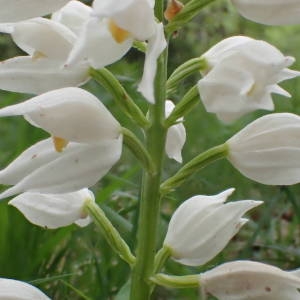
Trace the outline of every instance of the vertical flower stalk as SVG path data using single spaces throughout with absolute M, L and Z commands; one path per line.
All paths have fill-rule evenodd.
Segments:
M 166 131 L 164 127 L 165 111 L 166 87 L 166 75 L 167 49 L 160 56 L 157 61 L 157 70 L 155 78 L 154 87 L 155 105 L 150 106 L 149 116 L 150 126 L 146 132 L 146 145 L 150 155 L 152 158 L 155 166 L 155 170 L 154 174 L 144 171 L 142 182 L 142 186 L 139 213 L 139 217 L 137 237 L 136 258 L 136 264 L 133 270 L 132 277 L 132 282 L 130 298 L 132 300 L 141 299 L 145 300 L 150 299 L 152 288 L 152 284 L 149 279 L 154 271 L 154 260 L 156 249 L 157 235 L 157 231 L 159 219 L 160 205 L 160 196 L 159 189 L 161 178 L 161 174 L 163 159 L 165 151 Z M 157 1 L 155 9 L 157 18 L 162 18 L 163 14 L 163 1 Z

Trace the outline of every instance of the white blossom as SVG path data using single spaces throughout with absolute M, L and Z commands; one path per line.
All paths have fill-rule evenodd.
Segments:
M 74 87 L 69 87 L 51 91 L 35 97 L 23 102 L 0 109 L 0 117 L 7 116 L 12 116 L 23 115 L 28 122 L 49 132 L 52 136 L 61 138 L 67 141 L 83 143 L 97 143 L 102 140 L 107 139 L 117 139 L 120 134 L 121 127 L 117 120 L 112 115 L 106 107 L 92 94 L 82 89 Z
M 272 185 L 290 185 L 300 182 L 300 117 L 296 115 L 288 113 L 277 113 L 264 116 L 256 120 L 245 127 L 226 142 L 229 148 L 227 157 L 234 167 L 240 171 L 245 176 L 260 183 Z
M 1 6 L 0 15 L 0 23 L 10 22 L 14 22 L 23 21 L 23 20 L 41 16 L 54 12 L 62 7 L 71 0 L 7 0 L 0 0 L 0 8 Z
M 182 156 L 181 152 L 186 140 L 186 131 L 184 126 L 182 123 L 183 119 L 181 118 L 182 119 L 178 120 L 178 124 L 173 125 L 169 128 L 167 132 L 166 143 L 165 149 L 168 156 L 170 158 L 174 159 L 180 163 L 182 162 Z M 165 105 L 165 112 L 167 118 L 171 113 L 175 106 L 172 101 L 168 100 L 166 100 Z
M 92 220 L 84 210 L 84 206 L 87 201 L 95 201 L 93 193 L 87 189 L 82 189 L 82 190 L 70 193 L 62 194 L 44 194 L 37 192 L 26 192 L 19 195 L 10 201 L 9 204 L 15 207 L 32 223 L 39 226 L 51 229 L 67 226 L 74 223 L 82 227 L 87 226 Z
M 300 72 L 287 69 L 294 62 L 294 58 L 288 56 L 286 57 L 278 50 L 271 45 L 263 41 L 255 40 L 245 37 L 238 36 L 225 39 L 216 45 L 203 55 L 208 65 L 208 69 L 204 72 L 204 76 L 198 83 L 199 92 L 203 103 L 208 112 L 216 113 L 217 117 L 224 122 L 231 122 L 237 119 L 243 115 L 258 109 L 273 110 L 274 106 L 272 99 L 271 94 L 276 93 L 290 98 L 290 94 L 277 85 L 279 82 L 299 76 Z
M 300 24 L 300 4 L 298 0 L 266 0 L 262 1 L 258 0 L 231 0 L 241 15 L 250 20 L 260 23 L 268 25 L 279 25 Z
M 204 298 L 207 293 L 216 297 L 220 300 L 298 300 L 300 296 L 300 285 L 299 270 L 293 271 L 284 271 L 276 267 L 258 262 L 248 261 L 233 261 L 221 265 L 200 275 L 200 285 L 202 292 Z
M 38 94 L 54 89 L 70 86 L 76 86 L 81 85 L 89 79 L 88 70 L 89 66 L 87 62 L 81 61 L 71 67 L 66 67 L 65 62 L 69 54 L 72 49 L 77 37 L 69 28 L 57 22 L 43 18 L 36 18 L 20 22 L 0 25 L 0 31 L 10 33 L 15 43 L 24 51 L 28 53 L 28 56 L 20 56 L 5 60 L 0 63 L 0 88 L 5 90 Z
M 242 218 L 243 214 L 262 203 L 261 201 L 247 200 L 225 203 L 226 199 L 233 193 L 234 189 L 229 189 L 215 196 L 207 196 L 201 195 L 195 196 L 187 200 L 177 208 L 170 221 L 164 244 L 171 251 L 171 255 L 173 259 L 185 265 L 195 266 L 204 264 L 216 256 L 227 244 L 231 239 L 247 221 L 248 219 Z
M 11 279 L 1 278 L 0 279 L 0 300 L 51 300 L 47 296 L 38 289 L 35 287 L 31 285 L 21 281 Z
M 24 192 L 57 193 L 66 193 L 76 191 L 93 185 L 104 176 L 119 159 L 122 151 L 122 136 L 116 139 L 107 139 L 95 144 L 84 144 L 71 142 L 62 152 L 58 152 L 54 149 L 51 139 L 47 139 L 37 143 L 32 146 L 25 151 L 4 169 L 0 171 L 0 183 L 13 186 L 0 194 L 1 199 Z

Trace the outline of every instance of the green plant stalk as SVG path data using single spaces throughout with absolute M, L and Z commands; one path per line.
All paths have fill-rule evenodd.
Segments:
M 167 128 L 177 123 L 179 119 L 186 115 L 187 114 L 194 109 L 195 106 L 199 104 L 200 98 L 197 86 L 193 86 L 183 97 L 180 101 L 175 107 L 169 116 L 165 121 L 165 125 Z
M 132 132 L 126 128 L 122 127 L 121 131 L 123 135 L 124 144 L 128 147 L 135 156 L 141 163 L 147 171 L 151 174 L 155 173 L 155 170 L 153 162 L 148 152 L 145 148 L 144 146 L 139 139 L 135 136 L 133 132 Z
M 160 271 L 169 257 L 171 256 L 172 252 L 172 251 L 169 247 L 164 245 L 157 253 L 155 257 L 155 262 L 154 273 L 156 273 Z
M 212 148 L 200 154 L 194 158 L 186 164 L 174 175 L 161 184 L 161 194 L 164 195 L 168 193 L 180 185 L 190 176 L 207 165 L 218 160 L 227 156 L 228 152 L 228 145 L 225 143 L 218 146 Z
M 184 63 L 174 70 L 174 71 L 170 76 L 167 81 L 167 97 L 171 95 L 174 91 L 176 91 L 178 87 L 178 83 L 185 78 L 191 75 L 196 72 L 199 72 L 208 68 L 207 60 L 205 58 L 201 57 L 197 57 L 189 60 Z
M 90 67 L 89 73 L 91 77 L 105 88 L 114 98 L 116 102 L 130 119 L 136 123 L 143 128 L 146 128 L 149 124 L 148 120 L 140 109 L 129 95 L 121 84 L 117 79 L 111 72 L 104 68 L 97 70 Z
M 151 281 L 156 284 L 159 285 L 170 288 L 197 288 L 200 286 L 200 282 L 199 275 L 194 275 L 178 276 L 174 276 L 163 274 L 156 274 L 155 276 L 151 277 Z
M 108 243 L 117 254 L 132 267 L 134 266 L 136 260 L 127 244 L 123 239 L 99 206 L 95 202 L 91 201 L 86 201 L 85 208 L 89 215 L 93 218 L 94 222 L 98 225 L 103 235 Z
M 203 8 L 216 0 L 190 0 L 184 7 L 170 22 L 166 27 L 165 29 L 168 34 L 170 34 L 177 30 L 181 27 L 186 24 L 200 12 Z
M 148 300 L 151 296 L 153 283 L 148 280 L 153 275 L 154 269 L 154 261 L 156 250 L 158 227 L 160 212 L 160 189 L 161 173 L 165 149 L 166 129 L 164 126 L 165 110 L 165 93 L 167 55 L 166 49 L 159 58 L 157 62 L 157 71 L 154 84 L 155 90 L 155 97 L 156 103 L 150 106 L 149 115 L 149 119 L 152 125 L 145 131 L 146 143 L 147 149 L 154 163 L 156 171 L 154 174 L 144 171 L 142 181 L 137 237 L 136 258 L 136 263 L 133 269 L 130 300 Z

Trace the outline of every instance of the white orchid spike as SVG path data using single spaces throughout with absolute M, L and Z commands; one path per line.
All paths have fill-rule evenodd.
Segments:
M 164 244 L 171 251 L 171 255 L 173 259 L 185 265 L 193 266 L 202 265 L 206 263 L 217 255 L 227 244 L 231 239 L 247 221 L 243 216 L 246 212 L 263 203 L 260 201 L 246 200 L 231 202 L 224 204 L 228 197 L 233 193 L 234 189 L 229 189 L 215 196 L 205 196 L 201 195 L 195 196 L 187 200 L 177 208 L 170 221 Z
M 298 300 L 300 296 L 300 285 L 299 270 L 288 272 L 273 266 L 257 262 L 249 261 L 233 261 L 221 265 L 200 275 L 200 285 L 204 300 L 206 294 L 210 294 L 216 297 L 220 300 L 231 300 L 235 299 L 242 300 Z
M 85 211 L 84 206 L 87 201 L 95 201 L 93 193 L 87 189 L 82 189 L 82 190 L 75 192 L 63 194 L 44 194 L 36 192 L 26 192 L 21 194 L 10 201 L 9 204 L 15 207 L 32 223 L 39 226 L 52 229 L 70 225 L 74 223 L 82 227 L 87 226 L 92 221 Z
M 119 159 L 122 151 L 122 135 L 118 138 L 109 140 L 110 139 L 103 140 L 96 144 L 91 144 L 69 143 L 63 152 L 59 153 L 54 149 L 51 139 L 47 139 L 37 143 L 24 152 L 8 166 L 0 172 L 0 183 L 14 186 L 0 194 L 1 199 L 24 192 L 57 193 L 66 193 L 76 191 L 93 185 L 104 176 Z
M 300 117 L 296 115 L 288 113 L 277 113 L 264 116 L 256 120 L 245 127 L 226 142 L 229 148 L 228 155 L 228 159 L 232 164 L 236 168 L 245 176 L 260 183 L 272 185 L 290 185 L 300 182 Z
M 56 11 L 62 7 L 71 0 L 8 0 L 10 1 L 4 0 L 0 0 L 0 8 L 1 6 L 0 15 L 0 23 L 12 22 L 16 22 L 21 21 L 35 17 L 43 16 Z
M 2 61 L 0 65 L 0 88 L 6 90 L 38 94 L 51 90 L 67 86 L 77 86 L 86 82 L 89 78 L 88 71 L 89 65 L 85 62 L 79 62 L 71 67 L 65 67 L 64 64 L 77 38 L 75 34 L 67 27 L 57 22 L 43 18 L 37 18 L 10 24 L 0 25 L 0 31 L 10 33 L 15 43 L 24 51 L 28 53 L 28 56 L 21 56 Z
M 38 289 L 35 287 L 31 285 L 21 281 L 11 279 L 1 278 L 0 279 L 0 300 L 50 300 L 50 298 L 48 297 Z
M 208 112 L 216 113 L 217 117 L 224 122 L 232 122 L 247 113 L 259 109 L 273 110 L 274 106 L 271 95 L 271 93 L 276 93 L 290 98 L 288 93 L 277 85 L 279 82 L 299 76 L 300 72 L 287 69 L 294 62 L 294 58 L 290 57 L 285 57 L 281 52 L 271 45 L 265 42 L 239 36 L 229 38 L 222 41 L 213 47 L 202 56 L 207 60 L 208 67 L 203 78 L 198 83 L 199 92 L 203 103 Z
M 57 137 L 69 141 L 84 143 L 97 143 L 105 139 L 112 140 L 117 139 L 120 134 L 121 126 L 101 102 L 92 94 L 82 89 L 70 87 L 51 91 L 35 97 L 18 104 L 5 107 L 0 110 L 0 117 L 7 116 L 12 116 L 23 115 L 28 122 L 35 126 L 43 129 L 50 133 L 53 137 Z
M 246 18 L 255 22 L 264 24 L 269 25 L 281 25 L 300 24 L 300 12 L 300 4 L 298 0 L 266 0 L 262 1 L 244 0 L 231 0 L 236 7 L 240 14 Z
M 179 119 L 181 120 L 178 120 L 179 123 L 174 125 L 169 128 L 167 132 L 166 143 L 166 147 L 165 147 L 168 157 L 174 159 L 180 163 L 182 163 L 182 156 L 181 152 L 186 140 L 186 131 L 184 125 L 182 124 L 183 118 Z M 167 118 L 171 113 L 175 106 L 172 101 L 168 100 L 166 100 L 165 107 L 165 112 Z

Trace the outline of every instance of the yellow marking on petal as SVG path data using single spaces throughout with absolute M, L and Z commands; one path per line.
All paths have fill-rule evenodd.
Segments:
M 246 96 L 251 96 L 254 92 L 256 85 L 254 82 L 249 89 L 246 94 L 248 95 Z
M 111 18 L 108 23 L 108 27 L 114 39 L 117 43 L 121 43 L 123 42 L 130 37 L 130 33 L 127 31 L 118 26 Z
M 53 136 L 53 138 L 52 136 L 54 146 L 56 151 L 58 152 L 62 152 L 64 148 L 68 145 L 69 141 L 66 140 L 62 138 Z
M 38 59 L 47 57 L 45 54 L 39 51 L 35 51 L 32 56 L 33 61 L 34 60 L 38 60 Z
M 169 0 L 167 6 L 166 11 L 165 9 L 164 15 L 166 19 L 166 20 L 170 21 L 171 20 L 182 10 L 184 6 L 180 1 L 176 0 Z

